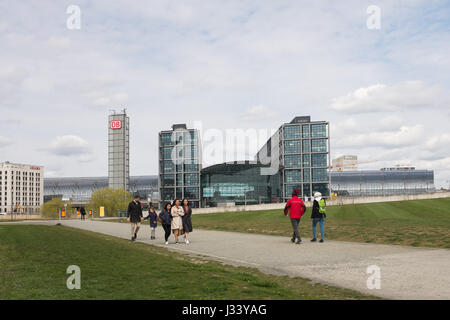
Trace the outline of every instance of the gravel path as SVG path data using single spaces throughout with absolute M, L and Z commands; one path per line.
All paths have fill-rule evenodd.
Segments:
M 257 268 L 264 272 L 279 275 L 300 276 L 319 282 L 346 288 L 390 299 L 450 299 L 450 250 L 407 247 L 403 246 L 371 244 L 335 241 L 327 241 L 323 243 L 311 243 L 306 238 L 301 245 L 292 244 L 287 237 L 273 236 L 204 230 L 195 230 L 191 235 L 191 243 L 175 245 L 173 236 L 169 239 L 170 244 L 166 246 L 163 242 L 163 230 L 159 225 L 156 232 L 157 240 L 150 241 L 150 228 L 144 224 L 139 232 L 138 241 L 163 247 L 180 252 L 199 255 L 230 264 Z M 60 222 L 64 225 L 127 239 L 131 238 L 129 224 L 100 221 L 90 221 L 68 220 Z M 368 276 L 367 268 L 372 265 L 378 266 L 380 271 L 380 289 L 367 289 Z M 59 221 L 28 221 L 17 223 L 36 224 L 54 224 Z

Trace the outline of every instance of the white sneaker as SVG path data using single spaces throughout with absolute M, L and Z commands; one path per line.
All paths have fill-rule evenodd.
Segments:
M 167 245 L 170 243 L 167 241 L 164 243 Z
M 186 240 L 186 244 L 189 244 L 190 243 L 189 240 Z

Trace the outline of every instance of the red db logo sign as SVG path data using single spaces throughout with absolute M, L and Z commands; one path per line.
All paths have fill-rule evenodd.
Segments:
M 111 121 L 110 122 L 110 129 L 121 129 L 122 127 L 122 121 L 120 120 L 113 120 Z

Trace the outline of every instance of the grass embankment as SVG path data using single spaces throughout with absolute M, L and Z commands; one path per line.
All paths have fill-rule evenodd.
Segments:
M 418 246 L 450 248 L 450 197 L 441 199 L 392 202 L 334 206 L 327 207 L 326 234 L 326 239 L 372 243 Z M 268 211 L 261 211 L 193 215 L 193 222 L 194 228 L 264 234 L 290 236 L 292 231 L 289 219 L 282 214 L 282 210 L 272 210 Z M 300 224 L 300 234 L 306 240 L 312 237 L 311 222 L 311 208 L 308 209 Z
M 0 231 L 0 299 L 365 299 L 374 298 L 353 291 L 314 283 L 306 279 L 273 276 L 248 268 L 228 266 L 194 257 L 171 252 L 166 249 L 90 232 L 61 226 L 8 226 L 2 225 Z M 69 265 L 78 265 L 81 269 L 81 290 L 69 290 L 66 286 L 68 275 L 65 271 Z

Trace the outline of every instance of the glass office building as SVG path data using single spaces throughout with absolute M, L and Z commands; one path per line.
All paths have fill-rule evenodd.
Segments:
M 122 114 L 113 114 L 109 116 L 108 123 L 108 186 L 114 189 L 123 189 L 129 191 L 129 118 L 124 110 Z
M 406 169 L 404 170 L 365 170 L 357 171 L 335 172 L 330 172 L 331 180 L 331 191 L 341 197 L 383 196 L 394 195 L 413 194 L 430 193 L 435 192 L 434 181 L 434 172 L 430 170 L 424 170 Z
M 310 116 L 295 117 L 290 123 L 283 124 L 259 152 L 256 159 L 260 160 L 269 157 L 271 162 L 278 161 L 282 187 L 282 195 L 283 201 L 287 201 L 291 196 L 293 189 L 299 189 L 301 197 L 310 197 L 316 192 L 321 192 L 324 197 L 330 196 L 330 178 L 328 174 L 328 169 L 330 166 L 330 160 L 329 153 L 330 149 L 329 132 L 329 123 L 324 121 L 311 121 Z
M 188 199 L 190 203 L 193 207 L 199 207 L 201 198 L 200 187 L 201 153 L 201 144 L 198 130 L 194 129 L 187 129 L 186 124 L 177 124 L 172 126 L 172 130 L 159 132 L 159 183 L 160 197 L 162 202 L 171 202 L 175 199 Z
M 226 163 L 214 165 L 203 169 L 201 173 L 202 203 L 203 207 L 227 206 L 227 204 L 238 205 L 268 203 L 279 202 L 281 197 L 281 186 L 279 174 L 271 175 L 261 175 L 261 169 L 263 165 L 256 163 L 252 163 L 248 161 L 240 163 Z

